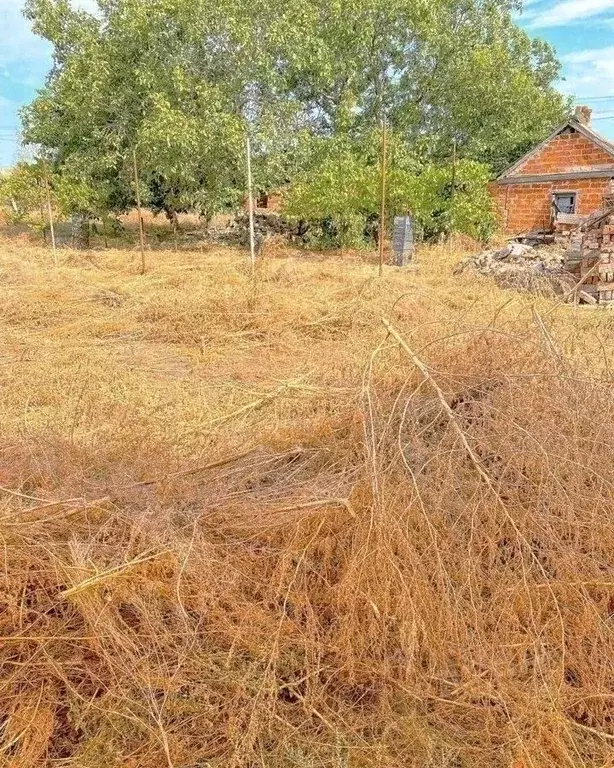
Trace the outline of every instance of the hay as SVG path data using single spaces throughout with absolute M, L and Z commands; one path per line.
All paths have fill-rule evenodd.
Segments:
M 54 271 L 45 250 L 2 248 L 0 379 L 0 550 L 3 562 L 0 591 L 0 763 L 21 768 L 39 765 L 148 768 L 378 766 L 532 768 L 609 765 L 614 747 L 614 490 L 611 313 L 588 313 L 500 290 L 472 276 L 450 277 L 460 255 L 439 247 L 421 252 L 421 270 L 374 279 L 375 266 L 355 260 L 268 259 L 253 284 L 243 254 L 152 254 L 148 276 L 132 275 L 126 253 L 96 254 L 98 268 L 76 254 Z

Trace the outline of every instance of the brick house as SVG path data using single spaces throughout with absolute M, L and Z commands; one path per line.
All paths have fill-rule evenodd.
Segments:
M 270 192 L 260 192 L 254 196 L 254 209 L 258 212 L 278 212 L 281 210 L 283 202 L 283 194 L 281 190 L 278 190 Z M 249 202 L 247 196 L 243 200 L 243 209 L 248 212 L 249 209 Z
M 557 214 L 586 216 L 602 208 L 603 198 L 614 176 L 614 145 L 595 132 L 590 126 L 591 110 L 586 107 L 578 107 L 574 115 L 541 143 L 504 172 L 489 188 L 497 203 L 506 232 L 517 234 L 538 230 L 551 231 Z

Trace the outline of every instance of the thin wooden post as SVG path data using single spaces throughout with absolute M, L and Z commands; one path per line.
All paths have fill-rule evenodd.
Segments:
M 455 195 L 456 171 L 457 167 L 457 143 L 456 138 L 453 138 L 453 142 L 452 169 L 452 197 L 456 196 Z
M 453 139 L 452 171 L 451 194 L 451 213 L 450 232 L 449 234 L 451 237 L 453 228 L 455 215 L 456 191 L 457 163 L 457 142 L 455 136 Z
M 246 137 L 247 174 L 248 194 L 249 222 L 250 248 L 250 259 L 253 274 L 255 270 L 255 242 L 254 219 L 254 211 L 253 188 L 252 180 L 251 157 L 251 144 L 249 134 L 249 132 Z
M 45 246 L 47 243 L 47 227 L 45 223 L 45 211 L 46 205 L 41 202 L 40 207 L 40 214 L 42 229 L 42 233 L 43 239 Z M 43 182 L 43 186 L 45 186 L 44 181 Z M 37 184 L 38 187 L 38 181 Z
M 386 186 L 387 164 L 387 123 L 385 113 L 382 118 L 382 137 L 381 160 L 381 196 L 379 244 L 379 276 L 383 277 L 384 255 L 385 228 L 386 206 Z
M 136 200 L 139 224 L 140 251 L 141 257 L 141 274 L 145 274 L 146 270 L 145 255 L 144 232 L 143 221 L 142 217 L 138 167 L 136 152 L 136 148 L 133 148 L 133 165 L 135 188 Z
M 48 218 L 49 222 L 51 239 L 54 264 L 57 268 L 58 264 L 57 254 L 54 224 L 51 200 L 50 189 L 47 164 L 45 162 L 44 167 L 44 182 L 46 197 L 46 202 Z

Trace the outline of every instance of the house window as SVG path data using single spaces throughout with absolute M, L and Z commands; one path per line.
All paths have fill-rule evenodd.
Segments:
M 568 214 L 575 214 L 576 210 L 576 193 L 571 193 L 568 192 L 564 193 L 555 193 L 554 198 L 554 204 L 559 213 Z

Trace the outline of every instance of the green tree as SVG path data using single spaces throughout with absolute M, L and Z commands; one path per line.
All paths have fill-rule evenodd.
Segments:
M 298 173 L 285 198 L 284 210 L 288 215 L 309 220 L 324 228 L 324 238 L 340 246 L 365 244 L 370 235 L 378 234 L 380 199 L 380 133 L 373 131 L 358 142 L 353 142 L 345 136 L 313 140 L 304 154 L 305 164 L 302 171 Z M 462 158 L 455 167 L 450 163 L 425 162 L 409 152 L 402 136 L 392 133 L 389 137 L 390 163 L 387 188 L 387 208 L 389 219 L 398 214 L 411 214 L 428 240 L 457 231 L 484 241 L 493 233 L 495 222 L 492 200 L 488 192 L 489 166 Z
M 480 240 L 487 240 L 494 231 L 496 222 L 492 200 L 487 187 L 490 175 L 489 166 L 470 160 L 460 160 L 456 166 L 430 164 L 413 173 L 397 169 L 392 172 L 390 184 L 390 210 L 395 213 L 409 213 L 416 219 L 427 240 L 456 232 L 463 233 Z
M 7 173 L 0 177 L 0 199 L 10 219 L 15 222 L 29 222 L 43 227 L 45 221 L 46 192 L 45 187 L 44 169 L 41 164 L 20 162 Z M 54 204 L 57 208 L 57 200 L 53 199 Z
M 269 31 L 264 43 L 256 32 L 247 3 L 223 1 L 215 6 L 203 0 L 117 0 L 101 2 L 99 17 L 73 9 L 66 0 L 29 0 L 25 8 L 37 32 L 54 44 L 54 67 L 43 92 L 23 113 L 26 139 L 51 150 L 57 166 L 69 168 L 70 175 L 95 188 L 103 188 L 108 209 L 120 211 L 134 203 L 132 188 L 132 151 L 136 148 L 145 200 L 172 217 L 176 211 L 194 207 L 207 219 L 219 209 L 236 206 L 244 188 L 244 137 L 247 126 L 251 122 L 258 176 L 267 185 L 285 177 L 279 163 L 268 162 L 269 158 L 289 155 L 282 126 L 292 110 L 278 98 L 283 89 L 275 88 L 274 39 L 285 35 L 272 29 L 285 21 L 264 3 L 259 26 Z
M 460 156 L 488 163 L 496 173 L 562 121 L 570 105 L 553 87 L 560 69 L 552 48 L 543 41 L 533 39 L 515 24 L 513 13 L 518 5 L 512 0 L 437 0 L 427 3 L 412 0 L 307 0 L 301 3 L 308 33 L 286 62 L 286 85 L 300 107 L 303 119 L 317 135 L 333 135 L 341 131 L 355 137 L 372 130 L 385 110 L 394 128 L 418 156 L 439 160 L 450 158 L 454 139 Z
M 23 114 L 27 140 L 41 144 L 65 175 L 94 193 L 94 209 L 123 210 L 133 203 L 132 150 L 137 149 L 145 202 L 173 217 L 176 211 L 194 207 L 208 219 L 215 211 L 236 206 L 245 187 L 244 140 L 246 129 L 251 133 L 257 186 L 268 188 L 292 183 L 294 209 L 300 199 L 309 204 L 305 171 L 320 168 L 323 182 L 333 170 L 324 161 L 338 153 L 353 178 L 358 179 L 362 150 L 385 113 L 396 136 L 422 168 L 448 166 L 454 140 L 460 159 L 487 163 L 494 174 L 562 120 L 568 105 L 553 87 L 559 69 L 551 48 L 520 30 L 513 21 L 513 0 L 287 0 L 278 4 L 262 0 L 100 0 L 97 16 L 75 10 L 67 0 L 27 0 L 26 9 L 36 31 L 54 45 L 54 66 L 45 88 Z M 349 215 L 365 206 L 346 191 Z
M 72 213 L 79 212 L 87 218 L 93 215 L 104 215 L 94 189 L 69 176 L 54 169 L 46 160 L 38 159 L 32 162 L 20 162 L 7 174 L 0 178 L 0 200 L 12 221 L 27 223 L 45 234 L 49 227 L 49 204 L 55 221 L 68 218 Z
M 284 209 L 288 215 L 324 224 L 324 238 L 341 246 L 358 245 L 364 242 L 365 221 L 377 210 L 377 188 L 373 148 L 364 142 L 359 146 L 343 134 L 334 137 L 312 140 L 305 152 L 303 169 L 298 173 L 285 198 Z

